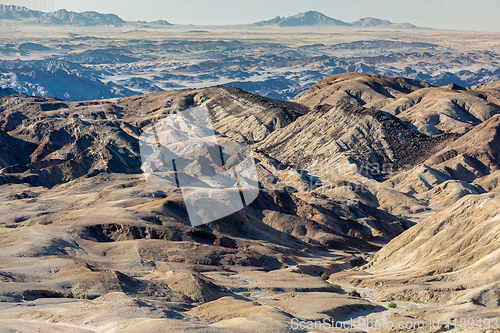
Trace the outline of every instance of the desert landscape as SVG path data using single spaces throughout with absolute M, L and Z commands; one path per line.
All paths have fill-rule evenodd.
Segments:
M 239 26 L 199 26 L 173 25 L 166 21 L 130 22 L 113 15 L 65 12 L 11 11 L 0 5 L 0 170 L 0 332 L 499 332 L 500 326 L 500 33 L 437 30 L 370 18 L 348 23 L 313 11 Z M 258 178 L 258 196 L 237 213 L 194 227 L 182 188 L 156 186 L 147 178 L 139 139 L 159 121 L 200 106 L 206 107 L 219 144 L 234 142 L 250 147 Z M 205 155 L 175 174 L 217 169 L 216 162 Z

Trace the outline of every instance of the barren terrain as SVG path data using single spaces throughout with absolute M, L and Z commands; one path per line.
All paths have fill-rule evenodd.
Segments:
M 499 148 L 500 92 L 489 86 L 466 90 L 449 87 L 434 87 L 418 81 L 360 74 L 343 74 L 324 79 L 292 103 L 256 96 L 235 88 L 218 87 L 167 92 L 102 101 L 66 102 L 50 98 L 10 95 L 0 99 L 2 136 L 1 255 L 1 325 L 12 331 L 28 331 L 33 327 L 51 331 L 132 332 L 145 327 L 150 331 L 288 331 L 293 320 L 345 320 L 363 318 L 394 320 L 400 317 L 430 320 L 436 318 L 494 318 L 497 314 L 499 296 L 496 272 L 497 246 Z M 253 146 L 261 189 L 258 199 L 243 211 L 203 226 L 191 228 L 180 191 L 152 189 L 142 175 L 138 145 L 139 132 L 154 120 L 202 103 L 208 106 L 215 129 L 221 136 Z M 431 102 L 410 103 L 412 94 L 423 93 Z M 435 118 L 435 103 L 454 106 L 437 113 L 445 118 Z M 411 110 L 419 107 L 419 122 L 411 122 Z M 361 298 L 346 295 L 355 289 Z M 397 302 L 397 309 L 389 308 L 389 302 Z
M 438 85 L 456 84 L 466 86 L 499 81 L 500 43 L 497 33 L 438 31 L 427 29 L 404 29 L 385 26 L 377 27 L 307 26 L 292 27 L 268 26 L 154 26 L 137 24 L 117 26 L 65 26 L 23 25 L 16 21 L 0 20 L 2 35 L 0 39 L 0 85 L 30 95 L 57 97 L 73 101 L 130 96 L 145 93 L 183 88 L 201 88 L 220 84 L 240 87 L 247 91 L 276 99 L 291 100 L 328 75 L 350 72 L 370 73 L 411 78 Z
M 357 327 L 351 323 L 427 323 L 419 332 L 500 332 L 499 210 L 500 190 L 500 40 L 497 33 L 441 31 L 384 23 L 376 27 L 364 19 L 347 26 L 279 26 L 291 20 L 282 18 L 250 26 L 177 26 L 166 23 L 121 23 L 117 26 L 73 26 L 25 24 L 2 18 L 0 26 L 0 332 L 410 332 L 411 328 Z M 200 105 L 206 106 L 219 142 L 237 141 L 252 148 L 259 181 L 259 196 L 241 211 L 207 224 L 192 228 L 182 190 L 156 187 L 146 181 L 139 143 L 140 135 L 159 120 Z M 317 325 L 325 318 L 348 323 L 340 330 Z

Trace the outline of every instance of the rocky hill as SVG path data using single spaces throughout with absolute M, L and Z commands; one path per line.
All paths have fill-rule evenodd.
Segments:
M 40 34 L 28 21 L 2 20 L 4 32 L 0 41 L 0 87 L 9 88 L 26 95 L 55 97 L 69 101 L 104 99 L 185 88 L 195 88 L 217 85 L 234 86 L 259 95 L 275 99 L 292 100 L 319 81 L 334 74 L 355 72 L 413 79 L 439 86 L 454 84 L 465 88 L 500 80 L 500 71 L 496 65 L 500 60 L 493 35 L 480 39 L 486 46 L 480 50 L 473 49 L 458 40 L 463 33 L 442 32 L 448 37 L 441 38 L 430 30 L 419 30 L 422 39 L 414 40 L 414 31 L 406 29 L 392 29 L 389 37 L 385 28 L 372 30 L 335 28 L 327 33 L 322 26 L 292 30 L 294 43 L 289 43 L 288 34 L 280 34 L 279 30 L 245 26 L 205 27 L 201 30 L 188 26 L 171 26 L 164 22 L 127 22 L 130 32 L 124 32 L 123 26 L 97 25 L 89 27 L 94 33 L 107 34 L 110 38 L 96 37 L 79 31 L 79 27 L 72 27 L 76 32 L 69 34 L 57 25 L 40 28 L 50 30 L 50 34 Z M 166 31 L 179 31 L 176 35 Z
M 0 98 L 0 248 L 0 298 L 4 304 L 0 312 L 0 326 L 27 332 L 35 325 L 61 330 L 69 327 L 94 332 L 115 327 L 132 332 L 140 328 L 180 330 L 200 329 L 205 332 L 289 330 L 291 319 L 318 320 L 328 315 L 339 321 L 359 316 L 376 319 L 448 317 L 452 315 L 494 317 L 498 311 L 498 214 L 497 210 L 500 168 L 500 120 L 497 83 L 469 88 L 437 87 L 416 80 L 355 73 L 333 75 L 318 82 L 294 101 L 275 100 L 245 92 L 239 88 L 219 86 L 163 92 L 101 100 L 70 102 L 54 98 L 10 94 Z M 197 228 L 191 226 L 181 190 L 153 187 L 144 179 L 139 144 L 140 134 L 155 122 L 198 105 L 206 105 L 219 142 L 236 141 L 251 146 L 261 189 L 256 200 L 240 211 Z M 389 307 L 389 300 L 399 303 L 396 309 Z
M 96 12 L 92 11 L 88 11 L 79 13 L 65 10 L 66 9 L 61 9 L 54 12 L 46 13 L 42 14 L 39 19 L 39 22 L 43 24 L 54 25 L 73 25 L 84 26 L 107 25 L 116 25 L 116 26 L 125 24 L 126 22 L 115 14 L 103 14 Z
M 418 27 L 414 25 L 409 23 L 392 23 L 391 21 L 387 20 L 370 17 L 366 17 L 351 23 L 352 26 L 369 27 L 380 27 L 378 26 L 386 27 L 403 28 L 410 29 L 414 29 Z
M 418 28 L 410 23 L 396 24 L 389 21 L 370 17 L 366 17 L 354 22 L 349 23 L 329 17 L 322 13 L 317 11 L 308 11 L 306 12 L 302 12 L 292 16 L 284 17 L 276 16 L 275 19 L 260 21 L 253 24 L 257 26 L 278 25 L 282 27 L 314 26 L 329 26 L 352 27 L 383 27 L 406 28 Z
M 334 19 L 327 16 L 319 12 L 315 11 L 308 11 L 291 16 L 287 17 L 281 17 L 279 16 L 273 19 L 266 21 L 261 21 L 254 24 L 260 26 L 275 24 L 279 25 L 283 27 L 300 26 L 328 25 L 339 26 L 349 26 L 349 24 L 340 20 Z
M 13 94 L 17 93 L 12 89 L 8 88 L 0 88 L 0 97 L 2 97 Z
M 474 314 L 489 317 L 498 315 L 498 307 L 500 303 L 498 258 L 499 246 L 498 240 L 500 215 L 496 208 L 499 203 L 499 192 L 490 194 L 470 195 L 450 204 L 446 209 L 426 219 L 391 241 L 384 249 L 377 253 L 374 258 L 365 268 L 368 274 L 364 275 L 353 274 L 347 278 L 343 273 L 336 279 L 345 279 L 359 287 L 369 287 L 375 290 L 375 297 L 379 299 L 429 304 L 447 304 L 431 311 L 415 308 L 405 312 L 407 317 L 428 320 L 437 320 L 446 321 L 450 313 L 460 317 Z
M 79 13 L 62 9 L 52 12 L 46 12 L 29 9 L 23 6 L 9 5 L 2 5 L 0 7 L 0 20 L 10 20 L 23 21 L 28 23 L 50 25 L 66 25 L 87 26 L 110 25 L 119 26 L 125 24 L 126 22 L 115 14 L 104 14 L 93 11 L 88 11 Z

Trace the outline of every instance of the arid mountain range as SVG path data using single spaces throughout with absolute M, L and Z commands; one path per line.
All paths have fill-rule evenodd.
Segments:
M 500 332 L 499 218 L 500 182 L 500 41 L 498 33 L 432 30 L 369 17 L 349 23 L 312 11 L 245 25 L 225 26 L 176 25 L 163 20 L 127 22 L 116 15 L 62 10 L 45 12 L 0 4 L 0 280 L 0 332 L 353 332 Z M 192 209 L 200 216 L 217 216 L 198 226 Z M 236 199 L 242 205 L 223 215 L 224 208 Z M 187 188 L 196 192 L 200 201 L 192 201 Z M 246 195 L 254 178 L 254 197 Z M 224 193 L 209 186 L 232 187 Z M 340 330 L 327 327 L 335 322 L 344 328 Z
M 323 78 L 293 101 L 274 100 L 227 86 L 179 90 L 100 100 L 72 101 L 5 93 L 0 99 L 0 207 L 1 211 L 0 230 L 0 328 L 23 333 L 37 328 L 50 332 L 178 332 L 290 332 L 292 320 L 357 319 L 376 321 L 471 319 L 499 318 L 498 231 L 500 187 L 500 91 L 498 82 L 465 88 L 456 85 L 438 86 L 408 78 L 395 78 L 374 74 L 344 73 Z M 220 139 L 245 143 L 253 149 L 261 188 L 258 198 L 242 211 L 199 227 L 191 227 L 180 190 L 150 188 L 142 173 L 139 134 L 157 120 L 201 104 L 206 105 Z M 459 331 L 457 323 L 450 331 Z
M 117 26 L 125 24 L 126 22 L 115 14 L 102 14 L 97 12 L 91 11 L 82 12 L 80 13 L 63 9 L 51 12 L 47 12 L 29 9 L 25 6 L 0 4 L 0 20 L 13 20 L 31 24 L 58 25 L 96 26 L 97 25 L 113 25 Z M 46 2 L 44 6 L 48 6 Z
M 317 12 L 310 12 L 286 18 L 279 18 L 278 23 L 252 25 L 214 26 L 169 25 L 168 21 L 111 23 L 122 19 L 93 12 L 77 13 L 61 10 L 49 13 L 10 9 L 5 12 L 0 4 L 0 24 L 3 33 L 0 37 L 0 88 L 8 88 L 27 95 L 53 97 L 73 101 L 128 97 L 139 94 L 188 88 L 200 88 L 218 85 L 234 86 L 255 94 L 280 100 L 293 100 L 323 78 L 336 74 L 353 72 L 410 78 L 439 86 L 455 84 L 464 88 L 499 81 L 500 45 L 496 33 L 480 33 L 408 28 L 382 20 L 366 18 L 356 22 L 337 25 L 329 23 L 331 19 Z M 296 25 L 283 27 L 279 24 L 290 21 Z
M 30 24 L 55 25 L 98 26 L 96 25 L 119 26 L 130 24 L 160 26 L 171 25 L 168 21 L 162 20 L 149 22 L 141 21 L 126 21 L 114 14 L 104 14 L 93 11 L 79 12 L 69 11 L 65 9 L 60 9 L 56 11 L 48 11 L 34 10 L 22 5 L 0 4 L 0 20 L 12 20 L 19 21 Z M 329 17 L 317 11 L 308 11 L 293 16 L 285 17 L 277 17 L 271 20 L 255 22 L 254 25 L 260 26 L 277 24 L 282 27 L 311 26 L 317 26 L 326 25 L 348 27 L 375 27 L 379 26 L 401 28 L 417 28 L 416 26 L 408 23 L 400 24 L 395 24 L 387 20 L 369 17 L 363 18 L 355 22 L 349 23 Z M 49 6 L 45 2 L 45 8 L 49 10 Z

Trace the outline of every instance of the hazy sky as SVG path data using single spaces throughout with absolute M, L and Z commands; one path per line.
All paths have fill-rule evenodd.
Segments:
M 62 8 L 77 11 L 91 10 L 108 13 L 114 13 L 126 20 L 150 20 L 164 19 L 175 24 L 193 24 L 197 25 L 224 24 L 237 24 L 250 23 L 279 16 L 290 16 L 302 11 L 317 10 L 331 17 L 347 21 L 354 21 L 364 17 L 369 16 L 387 19 L 397 23 L 408 22 L 420 26 L 436 28 L 484 31 L 500 31 L 500 0 L 494 0 L 164 0 L 160 1 L 152 0 L 19 0 L 12 3 L 30 3 L 30 8 L 37 2 L 40 6 L 44 3 L 57 9 Z

